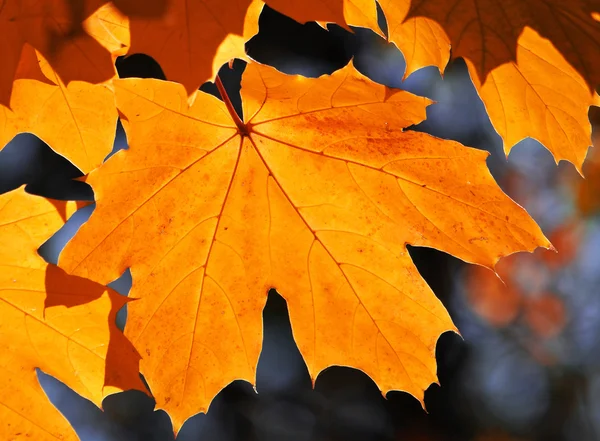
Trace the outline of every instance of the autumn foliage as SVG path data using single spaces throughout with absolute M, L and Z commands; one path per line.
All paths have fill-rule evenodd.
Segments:
M 374 0 L 206 0 L 189 4 L 183 0 L 143 1 L 0 0 L 0 140 L 0 149 L 19 133 L 32 132 L 80 169 L 94 192 L 96 210 L 62 252 L 57 267 L 43 261 L 36 249 L 63 225 L 78 205 L 30 195 L 21 188 L 0 196 L 1 356 L 1 439 L 77 439 L 67 423 L 48 401 L 37 381 L 35 368 L 44 370 L 99 406 L 105 396 L 126 389 L 146 390 L 137 373 L 142 373 L 158 406 L 169 413 L 176 432 L 191 415 L 206 411 L 215 395 L 235 378 L 254 383 L 262 339 L 262 314 L 268 290 L 274 288 L 287 300 L 294 337 L 313 379 L 331 365 L 353 366 L 369 375 L 383 392 L 403 389 L 422 401 L 426 387 L 436 381 L 435 345 L 443 331 L 458 331 L 443 306 L 419 274 L 405 245 L 432 247 L 478 266 L 469 279 L 486 294 L 474 302 L 482 315 L 501 304 L 502 314 L 493 318 L 500 327 L 522 310 L 532 329 L 544 337 L 557 332 L 565 315 L 550 292 L 528 299 L 498 279 L 493 269 L 503 256 L 553 246 L 527 212 L 503 193 L 487 169 L 485 152 L 408 129 L 424 120 L 431 100 L 374 83 L 350 65 L 317 79 L 288 75 L 249 59 L 243 45 L 258 32 L 258 18 L 265 4 L 296 20 L 370 28 L 397 45 L 407 60 L 406 76 L 425 66 L 437 66 L 442 73 L 451 57 L 462 57 L 507 154 L 523 137 L 538 139 L 558 161 L 569 160 L 581 173 L 591 139 L 590 106 L 600 104 L 595 88 L 600 82 L 600 1 L 594 0 L 551 1 L 525 0 L 379 0 L 389 32 L 380 30 Z M 117 56 L 146 53 L 160 64 L 168 80 L 118 78 L 114 65 Z M 241 84 L 243 114 L 238 116 L 217 73 L 220 67 L 236 58 L 247 61 Z M 124 335 L 114 325 L 115 312 L 128 300 L 105 286 L 130 268 L 133 281 Z M 118 117 L 126 130 L 129 148 L 109 157 Z M 206 80 L 216 83 L 221 99 L 197 90 Z M 560 259 L 548 258 L 548 265 L 561 265 Z

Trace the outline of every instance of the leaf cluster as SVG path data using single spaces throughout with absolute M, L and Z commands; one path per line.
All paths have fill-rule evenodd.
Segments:
M 159 407 L 169 412 L 176 433 L 187 418 L 207 409 L 218 391 L 237 378 L 254 383 L 262 339 L 262 314 L 268 290 L 275 287 L 288 302 L 293 333 L 313 380 L 327 366 L 344 365 L 362 369 L 384 392 L 403 389 L 422 401 L 425 389 L 436 380 L 435 345 L 442 332 L 457 331 L 449 315 L 417 271 L 406 249 L 407 244 L 439 249 L 464 260 L 493 270 L 499 259 L 516 252 L 553 247 L 532 218 L 500 189 L 486 168 L 486 153 L 406 128 L 425 120 L 429 99 L 374 83 L 349 65 L 329 75 L 314 79 L 284 74 L 249 58 L 243 44 L 258 32 L 258 18 L 265 4 L 297 21 L 368 28 L 397 45 L 407 59 L 406 75 L 431 64 L 443 72 L 451 57 L 462 57 L 507 154 L 523 137 L 537 138 L 558 160 L 569 160 L 580 171 L 592 138 L 588 109 L 600 103 L 595 87 L 600 83 L 600 0 L 547 1 L 535 0 L 379 0 L 389 28 L 386 34 L 379 28 L 374 0 L 166 0 L 138 1 L 4 0 L 0 2 L 0 56 L 6 62 L 0 74 L 0 149 L 19 133 L 32 132 L 80 169 L 94 192 L 96 210 L 62 252 L 57 266 L 44 262 L 35 251 L 84 203 L 55 201 L 27 194 L 22 188 L 0 195 L 0 260 L 1 336 L 6 348 L 0 356 L 2 436 L 8 439 L 76 439 L 73 431 L 46 399 L 35 378 L 35 368 L 43 369 L 95 403 L 119 390 L 136 389 L 149 392 L 137 374 L 142 372 Z M 136 53 L 149 54 L 160 64 L 168 80 L 117 78 L 115 58 Z M 248 62 L 241 82 L 242 114 L 237 114 L 217 73 L 221 66 L 237 58 Z M 114 325 L 115 313 L 127 300 L 105 286 L 129 268 L 134 279 L 124 335 Z M 121 118 L 130 147 L 104 160 L 112 149 L 116 119 Z M 221 99 L 197 90 L 205 81 L 214 81 Z

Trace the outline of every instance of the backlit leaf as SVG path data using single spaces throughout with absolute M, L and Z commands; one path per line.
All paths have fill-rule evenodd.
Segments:
M 56 377 L 99 406 L 106 395 L 128 388 L 144 389 L 137 374 L 138 355 L 117 328 L 114 322 L 117 310 L 125 304 L 125 299 L 112 290 L 86 279 L 68 275 L 56 266 L 47 264 L 37 253 L 37 248 L 64 224 L 65 217 L 75 208 L 73 203 L 52 201 L 25 193 L 23 188 L 0 195 L 0 243 L 0 337 L 2 344 L 0 355 L 0 389 L 2 393 L 0 397 L 0 438 L 8 440 L 19 439 L 46 440 L 73 440 L 77 439 L 68 423 L 59 415 L 42 390 L 37 379 L 36 368 Z
M 450 58 L 450 43 L 444 31 L 438 23 L 424 17 L 417 17 L 407 18 L 412 0 L 378 0 L 386 17 L 388 28 L 388 39 L 397 45 L 403 54 L 406 62 L 404 78 L 416 71 L 427 66 L 436 66 L 442 74 Z
M 483 85 L 479 85 L 472 64 L 468 63 L 471 76 L 485 105 L 492 124 L 503 140 L 504 150 L 508 155 L 514 145 L 527 137 L 536 139 L 552 152 L 556 161 L 565 159 L 574 164 L 580 172 L 591 143 L 591 126 L 588 116 L 589 107 L 594 103 L 594 95 L 590 91 L 582 77 L 565 60 L 549 41 L 542 38 L 533 30 L 525 28 L 518 41 L 517 54 L 517 61 L 504 64 L 491 71 Z
M 1 0 L 0 5 L 0 57 L 2 64 L 0 71 L 0 105 L 9 105 L 13 81 L 24 45 L 28 44 L 36 49 L 50 64 L 63 83 L 68 84 L 72 81 L 83 81 L 95 84 L 109 80 L 115 74 L 111 55 L 112 50 L 101 43 L 93 31 L 94 24 L 90 24 L 99 10 L 113 9 L 118 16 L 123 13 L 130 17 L 143 17 L 147 19 L 156 19 L 162 15 L 169 0 L 147 0 L 143 2 L 128 0 L 115 0 L 113 5 L 104 0 Z
M 49 145 L 58 153 L 66 157 L 85 173 L 97 167 L 112 150 L 117 118 L 112 87 L 108 81 L 95 84 L 82 81 L 72 81 L 66 84 L 43 56 L 30 45 L 24 44 L 19 65 L 15 75 L 9 106 L 0 105 L 0 150 L 18 134 L 26 132 L 33 133 Z M 117 22 L 120 17 L 111 5 L 106 5 L 91 16 L 86 23 L 90 32 L 104 48 L 112 52 L 118 52 L 122 46 L 121 40 L 126 38 L 128 34 L 126 28 L 111 26 L 106 21 Z M 112 77 L 117 75 L 111 62 Z
M 114 103 L 114 95 L 108 85 L 102 84 L 97 85 L 75 81 L 66 86 L 43 58 L 30 46 L 26 45 L 13 89 L 10 108 L 0 105 L 0 146 L 4 147 L 18 133 L 31 132 L 47 143 L 58 153 L 70 160 L 84 172 L 88 172 L 100 164 L 112 149 L 118 115 Z
M 445 30 L 451 41 L 453 57 L 463 57 L 472 63 L 482 83 L 491 71 L 502 64 L 517 60 L 517 43 L 524 29 L 529 27 L 542 37 L 548 39 L 572 67 L 578 71 L 592 91 L 600 82 L 600 24 L 592 14 L 600 12 L 600 0 L 501 0 L 412 0 L 409 17 L 426 17 L 438 23 Z
M 135 79 L 114 81 L 117 103 L 131 147 L 117 154 L 88 176 L 97 200 L 97 209 L 64 250 L 59 263 L 67 272 L 105 283 L 131 268 L 133 287 L 126 332 L 142 356 L 141 369 L 160 408 L 168 410 L 177 431 L 190 415 L 207 409 L 214 396 L 232 380 L 243 379 L 254 383 L 262 336 L 262 312 L 269 288 L 276 288 L 288 302 L 293 333 L 313 379 L 329 365 L 358 367 L 372 377 L 384 393 L 393 389 L 405 390 L 422 401 L 425 388 L 436 381 L 435 346 L 440 333 L 455 329 L 446 311 L 420 276 L 407 251 L 406 244 L 434 247 L 468 261 L 492 268 L 501 256 L 550 244 L 531 218 L 499 189 L 484 164 L 487 153 L 404 128 L 423 120 L 429 100 L 376 84 L 363 77 L 351 66 L 317 79 L 289 76 L 256 63 L 247 65 L 241 84 L 245 119 L 238 127 L 224 103 L 201 92 L 190 108 L 185 89 L 177 83 Z
M 405 76 L 426 65 L 435 65 L 442 73 L 445 68 L 451 43 L 453 57 L 463 57 L 469 67 L 471 77 L 485 105 L 492 124 L 503 140 L 507 155 L 515 144 L 528 137 L 538 140 L 552 152 L 556 161 L 569 160 L 580 171 L 591 142 L 591 128 L 588 118 L 588 110 L 594 101 L 593 86 L 598 80 L 593 65 L 600 57 L 600 24 L 591 18 L 590 11 L 600 5 L 596 2 L 577 1 L 569 2 L 513 1 L 508 2 L 461 0 L 450 2 L 431 0 L 383 0 L 381 4 L 388 20 L 390 41 L 394 42 L 404 54 L 407 65 Z M 565 29 L 572 29 L 578 23 L 583 27 L 575 33 L 556 41 Z M 571 23 L 565 28 L 554 29 L 566 22 Z M 589 53 L 589 59 L 578 59 Z M 481 8 L 481 14 L 477 16 L 476 9 Z

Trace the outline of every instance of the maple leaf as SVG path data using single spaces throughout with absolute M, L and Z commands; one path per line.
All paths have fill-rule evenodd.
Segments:
M 10 109 L 0 105 L 0 125 L 4 128 L 0 133 L 0 148 L 4 147 L 18 133 L 29 132 L 34 134 L 49 145 L 58 153 L 64 156 L 84 172 L 88 172 L 101 164 L 104 159 L 112 149 L 118 115 L 114 103 L 114 96 L 108 85 L 102 84 L 97 85 L 75 81 L 66 86 L 43 58 L 30 45 L 23 48 L 23 54 L 12 92 Z
M 56 266 L 47 264 L 37 253 L 37 248 L 64 224 L 64 218 L 75 208 L 75 204 L 49 200 L 28 194 L 22 188 L 0 195 L 0 307 L 0 334 L 3 350 L 0 356 L 0 387 L 2 391 L 0 411 L 0 439 L 21 439 L 21 436 L 38 440 L 77 440 L 69 425 L 52 405 L 39 385 L 35 369 L 38 368 L 66 383 L 78 393 L 100 405 L 104 396 L 121 390 L 133 388 L 144 390 L 137 373 L 139 356 L 117 328 L 114 321 L 118 310 L 124 305 L 126 299 L 115 292 L 90 280 L 68 275 Z
M 559 0 L 457 0 L 450 2 L 443 0 L 412 0 L 408 17 L 427 17 L 441 25 L 449 37 L 452 45 L 453 57 L 462 57 L 472 62 L 479 77 L 483 82 L 490 71 L 506 62 L 517 61 L 517 43 L 524 29 L 528 27 L 550 41 L 572 66 L 581 74 L 592 91 L 600 82 L 600 24 L 594 14 L 600 13 L 600 0 L 571 0 L 566 2 Z
M 85 26 L 73 18 L 72 10 L 67 0 L 46 0 L 42 1 L 26 0 L 3 0 L 0 4 L 0 57 L 3 61 L 0 79 L 0 104 L 9 105 L 13 81 L 24 45 L 29 44 L 43 54 L 51 63 L 53 68 L 66 84 L 75 79 L 96 83 L 105 81 L 112 77 L 114 73 L 111 56 L 97 41 L 84 31 Z M 90 16 L 98 5 L 96 1 L 81 2 L 81 21 Z
M 396 44 L 405 58 L 406 66 L 403 79 L 407 78 L 410 74 L 426 66 L 436 66 L 442 75 L 450 58 L 450 43 L 445 32 L 437 22 L 424 17 L 408 17 L 411 4 L 411 0 L 378 0 L 386 18 L 388 30 L 387 35 L 388 40 Z
M 189 95 L 196 91 L 206 80 L 214 80 L 220 67 L 225 63 L 235 58 L 246 59 L 244 44 L 258 32 L 258 18 L 265 3 L 271 7 L 302 23 L 309 21 L 335 22 L 343 26 L 354 25 L 377 29 L 377 15 L 375 2 L 369 0 L 265 0 L 204 0 L 191 3 L 184 0 L 171 0 L 165 14 L 161 19 L 133 18 L 129 20 L 130 40 L 128 54 L 144 53 L 153 57 L 161 66 L 167 79 L 184 85 Z
M 90 21 L 99 9 L 115 9 L 116 14 L 124 13 L 129 17 L 143 17 L 149 19 L 154 19 L 163 14 L 168 0 L 152 0 L 141 2 L 130 0 L 116 0 L 111 4 L 103 0 L 0 0 L 0 58 L 4 64 L 0 72 L 0 105 L 9 105 L 13 81 L 24 45 L 30 44 L 46 58 L 62 81 L 67 84 L 75 80 L 97 84 L 108 80 L 114 76 L 113 60 L 110 49 L 103 46 L 90 29 Z
M 547 40 L 542 38 L 533 29 L 525 28 L 518 41 L 516 63 L 505 63 L 490 72 L 484 84 L 480 84 L 471 63 L 467 63 L 472 78 L 494 127 L 503 140 L 504 150 L 507 156 L 515 144 L 528 137 L 538 140 L 552 153 L 557 163 L 563 159 L 572 162 L 580 173 L 589 148 L 592 143 L 591 135 L 592 129 L 588 116 L 589 107 L 594 104 L 595 98 L 580 75 Z
M 539 2 L 495 2 L 481 14 L 481 20 L 466 22 L 474 13 L 475 4 L 468 0 L 453 2 L 452 18 L 436 22 L 442 16 L 429 13 L 431 1 L 412 2 L 413 15 L 423 14 L 427 17 L 409 15 L 410 0 L 383 0 L 381 4 L 388 20 L 390 41 L 394 42 L 404 54 L 407 65 L 405 76 L 425 66 L 435 65 L 442 73 L 449 59 L 451 41 L 453 57 L 464 57 L 474 84 L 485 106 L 493 126 L 502 138 L 505 152 L 507 156 L 514 145 L 528 137 L 538 140 L 553 154 L 557 162 L 564 159 L 573 163 L 580 172 L 591 142 L 591 126 L 588 119 L 588 110 L 594 101 L 594 95 L 585 79 L 570 64 L 569 53 L 562 53 L 524 21 L 522 8 L 526 9 Z M 509 27 L 487 28 L 498 24 L 492 21 L 493 13 L 502 14 L 503 8 L 510 9 L 514 15 L 496 17 L 497 21 L 514 20 L 515 41 L 508 33 Z M 573 13 L 570 19 L 586 15 L 582 2 L 569 2 L 568 8 L 575 8 L 579 14 Z M 597 48 L 595 41 L 595 31 L 586 40 L 586 48 Z M 559 11 L 556 17 L 566 17 L 567 12 L 561 8 L 562 3 L 553 4 Z M 464 31 L 460 37 L 456 36 L 459 28 Z M 474 49 L 478 43 L 484 46 L 479 49 Z M 482 29 L 486 30 L 482 35 L 476 34 Z
M 114 96 L 110 82 L 96 84 L 80 81 L 71 81 L 67 86 L 44 57 L 29 44 L 25 44 L 22 49 L 19 65 L 14 77 L 14 83 L 10 100 L 10 106 L 6 107 L 0 104 L 0 150 L 18 133 L 31 132 L 52 147 L 55 151 L 68 159 L 85 173 L 99 166 L 112 149 L 118 115 L 114 103 Z M 108 50 L 116 52 L 122 47 L 121 41 L 129 34 L 121 27 L 108 27 L 113 23 L 118 23 L 119 15 L 112 5 L 106 5 L 91 16 L 86 23 L 88 30 L 95 40 Z M 117 75 L 113 66 L 111 79 Z
M 349 30 L 349 25 L 377 28 L 377 17 L 376 6 L 374 2 L 367 0 L 314 0 L 300 1 L 296 0 L 292 1 L 288 0 L 264 0 L 268 6 L 289 17 L 301 23 L 305 23 L 311 21 L 315 21 L 322 24 L 329 23 L 335 23 Z
M 400 388 L 422 400 L 425 389 L 436 380 L 434 349 L 440 333 L 455 329 L 447 312 L 420 276 L 406 249 L 406 243 L 438 248 L 470 262 L 492 267 L 500 256 L 549 244 L 534 221 L 499 189 L 484 164 L 487 153 L 403 128 L 424 120 L 427 99 L 372 83 L 350 66 L 317 80 L 285 75 L 271 68 L 254 63 L 247 65 L 241 84 L 245 123 L 237 118 L 227 98 L 225 103 L 200 92 L 191 108 L 181 84 L 141 79 L 115 80 L 116 100 L 130 144 L 88 176 L 97 200 L 96 210 L 62 252 L 59 265 L 69 273 L 109 282 L 129 267 L 134 281 L 130 296 L 140 299 L 129 305 L 126 333 L 143 357 L 140 367 L 160 407 L 170 412 L 176 432 L 190 415 L 206 410 L 213 397 L 234 378 L 253 382 L 262 339 L 261 314 L 270 288 L 275 287 L 288 302 L 293 333 L 313 380 L 320 371 L 331 365 L 351 365 L 369 374 L 384 392 Z

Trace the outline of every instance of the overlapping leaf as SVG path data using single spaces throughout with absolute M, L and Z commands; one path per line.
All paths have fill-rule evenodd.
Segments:
M 9 106 L 0 105 L 0 150 L 18 133 L 31 132 L 47 143 L 58 153 L 64 156 L 86 173 L 97 167 L 112 149 L 117 117 L 112 89 L 108 81 L 95 84 L 82 81 L 72 81 L 67 85 L 41 54 L 27 43 L 22 49 L 19 65 L 14 77 L 14 82 Z M 94 13 L 86 22 L 86 28 L 95 41 L 108 51 L 117 52 L 128 35 L 126 28 L 109 25 L 118 23 L 119 15 L 111 5 L 106 5 Z M 83 52 L 80 56 L 94 58 L 94 53 Z M 109 79 L 117 75 L 111 61 L 111 74 Z M 74 59 L 73 63 L 78 63 L 82 60 Z
M 3 64 L 0 70 L 0 105 L 9 105 L 13 81 L 24 45 L 28 44 L 40 52 L 51 65 L 63 83 L 68 84 L 75 80 L 97 84 L 112 78 L 114 71 L 110 49 L 102 46 L 90 31 L 88 20 L 100 8 L 115 7 L 111 5 L 104 5 L 107 0 L 1 0 L 0 5 L 0 58 Z M 132 17 L 156 18 L 163 14 L 168 0 L 152 0 L 141 2 L 129 0 L 115 0 L 114 4 L 124 13 Z
M 81 2 L 81 19 L 78 23 L 73 20 L 68 0 L 47 0 L 43 1 L 23 0 L 5 0 L 0 3 L 0 56 L 4 64 L 0 74 L 0 104 L 9 105 L 13 81 L 24 45 L 29 44 L 44 54 L 45 58 L 51 60 L 53 67 L 65 83 L 75 79 L 82 79 L 95 83 L 104 81 L 113 76 L 112 60 L 109 53 L 94 39 L 83 30 L 81 21 L 94 11 L 93 1 Z
M 128 53 L 144 53 L 153 57 L 161 66 L 168 80 L 176 81 L 184 85 L 188 94 L 192 94 L 203 82 L 215 78 L 219 68 L 225 63 L 235 58 L 246 59 L 244 43 L 258 32 L 258 17 L 265 3 L 277 10 L 300 22 L 312 21 L 335 22 L 343 26 L 353 25 L 376 28 L 377 24 L 376 6 L 374 0 L 265 0 L 204 0 L 193 2 L 182 0 L 171 0 L 164 16 L 160 20 L 152 19 L 134 18 L 129 21 L 131 39 Z
M 25 193 L 22 188 L 0 196 L 0 325 L 2 348 L 0 355 L 0 421 L 0 439 L 66 440 L 77 439 L 69 425 L 52 405 L 39 385 L 35 369 L 39 368 L 65 382 L 76 391 L 100 405 L 103 397 L 118 390 L 133 388 L 144 389 L 137 374 L 138 355 L 116 327 L 114 321 L 116 313 L 124 303 L 124 298 L 111 290 L 89 280 L 68 275 L 54 265 L 48 265 L 37 253 L 37 248 L 63 225 L 65 216 L 75 208 L 73 203 L 52 201 Z
M 164 14 L 168 0 L 149 0 L 142 2 L 130 0 L 115 0 L 110 4 L 105 0 L 1 0 L 0 5 L 0 56 L 3 64 L 0 73 L 0 105 L 9 105 L 13 81 L 24 45 L 28 44 L 33 47 L 48 60 L 62 82 L 68 85 L 72 81 L 82 81 L 97 84 L 112 78 L 114 71 L 111 53 L 112 49 L 102 45 L 90 29 L 90 18 L 100 9 L 107 8 L 120 10 L 116 15 L 125 14 L 129 17 L 142 17 L 146 19 L 156 19 Z
M 313 379 L 328 365 L 349 365 L 369 374 L 384 392 L 400 388 L 422 400 L 425 389 L 436 380 L 434 348 L 440 333 L 455 329 L 447 313 L 420 276 L 406 251 L 406 244 L 434 247 L 471 262 L 492 267 L 501 256 L 549 244 L 534 221 L 499 189 L 485 166 L 486 153 L 403 128 L 424 120 L 428 100 L 372 83 L 349 66 L 329 76 L 313 79 L 285 75 L 267 67 L 249 63 L 241 83 L 245 122 L 239 131 L 223 102 L 201 92 L 189 108 L 185 89 L 177 83 L 132 79 L 114 82 L 117 101 L 131 149 L 117 154 L 89 176 L 98 204 L 93 215 L 64 250 L 59 264 L 68 272 L 106 283 L 131 267 L 134 284 L 130 295 L 140 299 L 130 304 L 126 333 L 142 356 L 141 369 L 160 407 L 170 412 L 176 431 L 191 414 L 206 410 L 213 397 L 234 378 L 253 382 L 262 338 L 261 314 L 269 288 L 275 287 L 288 301 L 293 332 Z
M 4 147 L 18 133 L 31 132 L 47 143 L 58 153 L 70 160 L 84 172 L 88 172 L 100 164 L 112 149 L 118 115 L 114 103 L 114 94 L 106 84 L 95 85 L 82 82 L 71 82 L 67 87 L 43 58 L 31 46 L 25 46 L 17 76 L 13 89 L 10 108 L 0 105 L 0 146 Z
M 450 43 L 442 27 L 436 21 L 423 17 L 408 17 L 411 4 L 411 0 L 378 0 L 386 17 L 389 41 L 395 43 L 402 52 L 406 61 L 405 78 L 415 71 L 427 66 L 436 66 L 442 74 L 450 58 Z
M 453 56 L 468 59 L 474 66 L 479 78 L 484 81 L 491 70 L 505 63 L 517 61 L 517 43 L 523 31 L 527 27 L 536 31 L 540 36 L 549 40 L 569 63 L 578 71 L 592 91 L 600 82 L 600 24 L 596 14 L 600 14 L 600 0 L 594 0 L 506 0 L 502 1 L 490 0 L 412 0 L 408 17 L 427 17 L 440 24 L 449 37 L 452 45 Z
M 591 141 L 591 128 L 588 118 L 588 110 L 594 99 L 592 88 L 598 82 L 596 61 L 600 58 L 600 24 L 592 18 L 591 11 L 598 10 L 600 3 L 583 1 L 565 2 L 518 1 L 496 2 L 461 0 L 453 2 L 410 0 L 391 1 L 383 0 L 381 4 L 388 20 L 390 40 L 397 44 L 407 60 L 406 76 L 425 65 L 436 65 L 442 73 L 448 60 L 451 42 L 453 57 L 464 57 L 475 85 L 486 107 L 492 123 L 504 141 L 504 150 L 508 154 L 514 145 L 526 137 L 537 139 L 551 151 L 557 161 L 564 159 L 573 163 L 580 172 Z M 481 9 L 481 14 L 476 14 L 477 7 Z M 577 25 L 580 30 L 571 33 Z
M 587 115 L 590 107 L 596 100 L 581 76 L 565 60 L 549 41 L 542 38 L 533 30 L 526 28 L 520 36 L 517 51 L 517 62 L 503 64 L 489 73 L 485 83 L 479 84 L 473 69 L 469 62 L 469 71 L 483 101 L 491 121 L 504 143 L 504 151 L 508 154 L 514 145 L 529 136 L 541 142 L 553 154 L 556 161 L 564 159 L 573 163 L 580 172 L 588 150 L 592 143 L 591 136 L 591 125 Z

